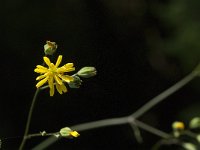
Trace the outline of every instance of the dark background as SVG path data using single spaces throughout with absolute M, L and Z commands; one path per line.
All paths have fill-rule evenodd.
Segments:
M 183 0 L 172 1 L 168 0 L 82 0 L 48 1 L 2 0 L 0 8 L 1 60 L 1 73 L 0 130 L 0 138 L 2 138 L 2 149 L 8 150 L 17 149 L 21 141 L 21 136 L 23 135 L 28 112 L 32 98 L 34 94 L 37 74 L 33 72 L 36 65 L 42 63 L 43 46 L 47 40 L 54 41 L 58 44 L 58 50 L 55 56 L 63 54 L 63 63 L 74 62 L 77 71 L 84 66 L 95 66 L 98 71 L 98 75 L 89 79 L 85 79 L 80 89 L 69 89 L 68 93 L 61 95 L 57 93 L 51 98 L 48 90 L 41 92 L 38 98 L 31 123 L 30 133 L 37 133 L 41 131 L 55 132 L 66 126 L 107 118 L 127 116 L 132 113 L 152 98 L 178 81 L 190 72 L 198 63 L 200 56 L 200 29 L 200 20 L 199 16 L 200 10 L 200 2 L 196 0 L 191 1 Z M 110 127 L 81 132 L 81 136 L 73 140 L 62 139 L 48 148 L 50 150 L 61 149 L 85 150 L 102 149 L 131 149 L 148 150 L 160 138 L 141 130 L 144 140 L 144 144 L 138 144 L 135 139 L 131 128 L 127 125 L 122 126 Z M 177 119 L 188 123 L 191 118 L 199 115 L 199 78 L 190 83 L 140 118 L 144 122 L 164 131 L 171 132 L 171 123 Z M 36 145 L 46 138 L 35 138 L 27 141 L 27 149 Z

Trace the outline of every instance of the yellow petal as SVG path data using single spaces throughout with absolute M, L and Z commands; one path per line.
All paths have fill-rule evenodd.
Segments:
M 47 70 L 48 72 L 48 68 L 45 67 L 41 65 L 37 65 L 36 67 L 40 69 Z
M 72 63 L 68 63 L 64 65 L 66 68 L 70 68 L 73 67 L 74 64 Z
M 59 93 L 62 94 L 62 87 L 60 86 L 63 86 L 56 83 L 56 88 Z
M 46 73 L 37 77 L 36 80 L 40 80 L 44 78 L 49 75 L 49 72 Z
M 37 68 L 33 70 L 35 71 L 33 72 L 40 73 L 45 73 L 49 70 Z
M 57 68 L 56 72 L 59 73 L 57 74 L 63 73 L 67 71 L 65 67 L 66 66 L 64 66 Z
M 53 85 L 51 89 L 50 87 L 50 96 L 53 96 L 54 94 L 54 90 L 55 92 L 54 87 Z
M 47 57 L 43 57 L 44 62 L 50 67 L 51 62 L 49 58 Z
M 68 75 L 60 75 L 60 78 L 66 82 L 70 82 L 74 80 L 74 78 Z
M 38 82 L 36 85 L 37 88 L 41 87 L 42 85 L 46 83 L 49 77 L 48 75 L 47 77 Z
M 51 88 L 55 87 L 54 86 L 53 80 L 54 81 L 52 76 L 50 76 L 48 80 L 49 87 Z
M 63 84 L 59 86 L 61 86 L 63 92 L 66 93 L 67 91 L 67 89 L 65 85 Z
M 50 90 L 50 96 L 53 96 L 54 94 L 55 89 L 54 88 L 54 82 L 53 84 L 54 79 L 53 76 L 50 76 L 48 82 Z
M 59 55 L 56 63 L 55 65 L 56 69 L 60 64 L 62 60 L 62 55 Z
M 64 72 L 70 72 L 75 70 L 75 68 L 73 67 L 71 68 L 66 68 L 66 71 Z
M 75 64 L 72 63 L 68 63 L 63 66 L 66 68 L 65 72 L 70 72 L 75 70 L 76 69 L 72 66 Z
M 76 131 L 72 131 L 71 133 L 70 131 L 70 135 L 74 136 L 72 137 L 77 137 L 81 135 Z
M 63 84 L 61 79 L 56 75 L 54 75 L 54 78 L 57 83 L 61 85 L 62 84 Z

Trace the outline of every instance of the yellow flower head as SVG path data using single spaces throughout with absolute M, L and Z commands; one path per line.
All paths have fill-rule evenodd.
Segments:
M 185 128 L 185 127 L 184 123 L 179 121 L 175 121 L 172 125 L 172 128 L 175 130 L 184 130 Z
M 67 89 L 63 82 L 68 82 L 68 83 L 74 80 L 74 78 L 70 76 L 65 74 L 66 72 L 70 72 L 75 70 L 74 66 L 73 68 L 73 63 L 68 63 L 62 66 L 63 67 L 58 67 L 60 64 L 62 60 L 62 55 L 59 55 L 59 56 L 55 65 L 52 63 L 51 62 L 48 57 L 43 57 L 44 62 L 45 62 L 48 67 L 48 68 L 41 65 L 37 65 L 34 71 L 37 73 L 38 73 L 42 74 L 36 78 L 36 80 L 40 80 L 36 85 L 37 88 L 41 87 L 41 86 L 47 82 L 49 82 L 48 83 L 50 90 L 50 96 L 53 96 L 54 94 L 54 84 L 56 87 L 57 91 L 61 94 L 67 92 Z

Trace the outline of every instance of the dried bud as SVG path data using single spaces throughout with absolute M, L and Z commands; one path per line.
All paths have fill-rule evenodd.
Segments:
M 97 72 L 95 67 L 84 67 L 80 69 L 77 73 L 78 76 L 85 78 L 89 78 L 94 76 L 98 73 Z
M 44 51 L 45 55 L 52 55 L 56 52 L 57 46 L 58 45 L 54 42 L 48 41 L 46 41 L 46 44 L 44 46 Z

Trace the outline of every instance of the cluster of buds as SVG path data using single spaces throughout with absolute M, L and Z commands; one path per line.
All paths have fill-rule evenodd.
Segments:
M 71 76 L 75 79 L 67 84 L 71 87 L 69 88 L 79 88 L 82 82 L 81 78 L 89 78 L 94 76 L 98 73 L 97 72 L 95 67 L 84 67 L 82 68 L 75 74 Z

